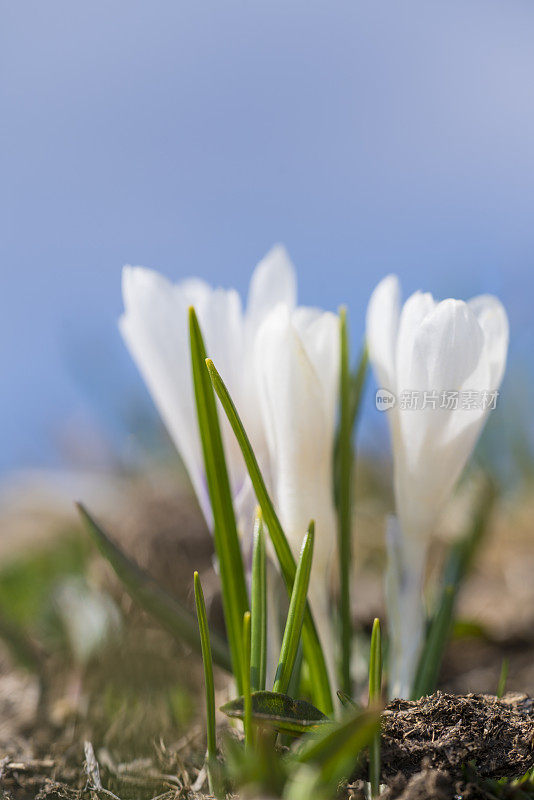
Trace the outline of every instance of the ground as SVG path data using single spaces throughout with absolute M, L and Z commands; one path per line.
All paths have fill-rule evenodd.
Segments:
M 17 649 L 0 643 L 0 784 L 5 798 L 147 798 L 199 797 L 207 788 L 202 767 L 204 748 L 202 677 L 199 659 L 174 641 L 134 605 L 68 511 L 41 516 L 11 509 L 8 517 L 0 515 L 4 536 L 1 543 L 0 606 L 34 640 L 40 670 L 29 669 Z M 439 679 L 443 693 L 415 704 L 397 700 L 387 708 L 383 725 L 383 778 L 389 785 L 385 798 L 468 798 L 506 796 L 476 781 L 518 776 L 532 765 L 534 670 L 534 553 L 531 530 L 532 508 L 529 491 L 500 501 L 484 546 L 460 598 L 458 621 Z M 159 480 L 125 476 L 101 515 L 122 546 L 170 592 L 191 604 L 192 570 L 201 571 L 213 627 L 221 627 L 221 613 L 210 538 L 186 489 L 177 491 L 172 475 Z M 356 672 L 360 677 L 364 700 L 365 651 L 373 616 L 384 616 L 380 574 L 383 563 L 381 522 L 387 503 L 382 492 L 367 491 L 355 514 L 357 572 L 354 582 L 355 621 L 359 632 Z M 60 586 L 75 575 L 93 595 L 109 597 L 120 613 L 121 625 L 101 647 L 82 657 L 61 627 Z M 452 529 L 465 524 L 466 497 L 460 495 L 434 546 L 432 562 L 436 571 Z M 500 701 L 494 698 L 504 658 L 509 661 L 508 694 Z M 229 687 L 222 673 L 216 676 L 219 703 L 228 698 Z M 475 764 L 477 780 L 465 772 Z M 356 797 L 360 790 L 356 780 L 350 790 Z

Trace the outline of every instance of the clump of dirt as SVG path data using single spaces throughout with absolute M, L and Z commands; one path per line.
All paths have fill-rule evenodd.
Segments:
M 442 770 L 432 769 L 425 764 L 423 769 L 409 778 L 399 772 L 385 791 L 381 796 L 381 800 L 451 800 L 451 798 L 457 797 L 459 793 L 450 774 Z
M 454 778 L 461 777 L 464 766 L 471 765 L 481 777 L 519 776 L 534 765 L 533 739 L 534 735 L 534 700 L 527 695 L 510 693 L 500 699 L 491 695 L 471 694 L 457 696 L 438 692 L 418 701 L 393 700 L 384 710 L 382 728 L 382 767 L 384 780 L 390 779 L 400 773 L 409 778 L 421 772 L 425 765 L 435 770 L 443 770 Z

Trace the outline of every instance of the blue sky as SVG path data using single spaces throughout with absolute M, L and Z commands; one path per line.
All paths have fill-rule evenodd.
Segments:
M 80 419 L 93 419 L 120 439 L 129 429 L 120 417 L 130 395 L 149 401 L 115 329 L 121 308 L 120 269 L 127 262 L 156 267 L 175 278 L 193 274 L 245 291 L 251 268 L 274 242 L 284 241 L 299 270 L 301 301 L 335 308 L 343 301 L 349 306 L 355 343 L 362 337 L 364 308 L 373 285 L 387 272 L 398 272 L 408 292 L 423 287 L 440 296 L 497 292 L 507 304 L 512 324 L 513 360 L 531 369 L 534 242 L 534 4 L 529 0 L 389 0 L 313 1 L 92 0 L 91 4 L 63 0 L 2 1 L 0 33 L 0 221 L 0 337 L 1 393 L 0 469 L 57 463 L 60 432 Z

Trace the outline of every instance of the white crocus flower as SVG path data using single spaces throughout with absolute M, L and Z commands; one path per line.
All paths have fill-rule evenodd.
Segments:
M 393 695 L 406 697 L 410 693 L 421 645 L 423 632 L 422 583 L 429 537 L 472 451 L 484 424 L 504 373 L 508 343 L 508 322 L 506 312 L 497 298 L 486 294 L 466 302 L 450 299 L 437 303 L 430 294 L 416 292 L 400 308 L 400 288 L 396 276 L 387 276 L 374 290 L 367 310 L 367 340 L 370 357 L 379 385 L 396 395 L 396 405 L 388 411 L 394 460 L 394 487 L 397 517 L 389 522 L 387 536 L 389 563 L 386 588 L 391 641 L 390 685 Z M 418 409 L 404 407 L 411 396 L 419 401 Z
M 233 290 L 215 289 L 200 279 L 189 279 L 175 284 L 157 272 L 141 267 L 125 267 L 123 271 L 123 297 L 125 310 L 119 324 L 124 339 L 187 470 L 208 526 L 213 527 L 197 419 L 191 370 L 188 318 L 188 308 L 194 305 L 203 334 L 207 352 L 220 371 L 237 406 L 263 469 L 267 469 L 265 438 L 259 412 L 259 398 L 255 382 L 251 377 L 254 343 L 258 329 L 270 310 L 282 303 L 293 309 L 296 301 L 296 279 L 293 267 L 284 248 L 277 246 L 258 264 L 251 278 L 247 305 L 244 311 L 238 293 Z M 241 528 L 251 530 L 254 499 L 242 455 L 224 414 L 220 414 L 223 439 L 235 509 Z
M 331 552 L 336 539 L 336 520 L 333 502 L 333 451 L 339 375 L 339 319 L 335 314 L 307 308 L 299 308 L 292 312 L 285 305 L 279 305 L 266 318 L 259 331 L 256 344 L 256 373 L 271 465 L 274 502 L 294 555 L 298 557 L 303 537 L 312 518 L 315 522 L 315 542 L 309 593 L 310 603 L 328 665 L 333 688 L 337 685 L 328 590 Z

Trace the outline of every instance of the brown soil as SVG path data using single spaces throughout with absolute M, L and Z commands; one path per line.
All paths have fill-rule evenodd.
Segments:
M 423 765 L 447 772 L 451 777 L 462 777 L 464 765 L 471 765 L 481 777 L 519 776 L 534 765 L 533 739 L 534 735 L 534 701 L 526 695 L 508 693 L 501 700 L 491 695 L 474 694 L 458 696 L 438 692 L 419 701 L 394 700 L 387 706 L 383 716 L 382 765 L 384 778 L 390 778 L 400 772 L 408 778 L 421 771 Z
M 200 769 L 205 744 L 202 720 L 202 674 L 199 659 L 182 650 L 136 608 L 98 555 L 91 564 L 91 579 L 114 596 L 125 618 L 125 636 L 83 674 L 54 659 L 49 668 L 53 674 L 48 718 L 39 717 L 37 680 L 15 666 L 0 646 L 0 800 L 22 800 L 56 798 L 63 800 L 199 798 L 208 789 Z M 384 800 L 479 800 L 496 796 L 465 776 L 471 762 L 480 777 L 519 776 L 533 765 L 534 701 L 524 694 L 508 694 L 500 700 L 494 697 L 503 658 L 509 658 L 508 688 L 534 694 L 534 593 L 531 519 L 534 504 L 528 500 L 511 509 L 500 509 L 486 546 L 461 594 L 458 612 L 462 620 L 476 624 L 468 638 L 453 640 L 446 656 L 439 685 L 449 693 L 440 693 L 417 702 L 392 701 L 384 713 L 382 758 L 384 779 L 388 784 Z M 191 585 L 192 569 L 200 569 L 213 627 L 221 627 L 218 580 L 211 567 L 212 543 L 195 507 L 178 491 L 134 485 L 119 511 L 103 520 L 124 548 L 168 590 L 192 606 Z M 381 572 L 383 567 L 382 532 L 382 507 L 356 519 L 358 575 L 354 601 L 358 628 L 368 632 L 374 615 L 384 619 Z M 178 722 L 168 709 L 168 696 L 178 684 L 186 688 L 195 705 L 188 721 Z M 85 739 L 93 742 L 95 748 L 84 748 Z

